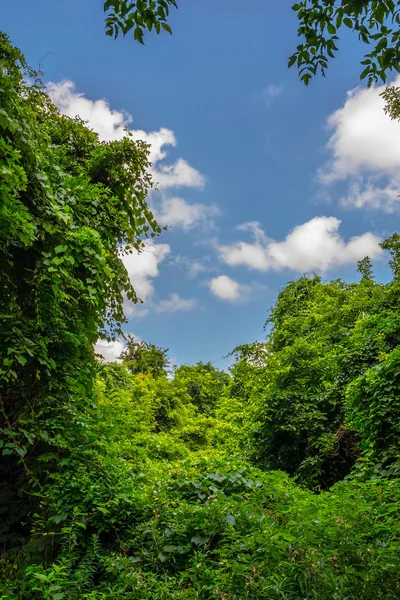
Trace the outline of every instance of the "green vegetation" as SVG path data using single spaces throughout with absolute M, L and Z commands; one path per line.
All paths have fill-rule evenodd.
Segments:
M 171 6 L 177 8 L 176 0 L 104 0 L 104 11 L 106 15 L 106 35 L 113 36 L 115 40 L 121 32 L 123 36 L 132 31 L 134 39 L 143 44 L 144 42 L 144 34 L 146 30 L 151 31 L 154 29 L 158 35 L 162 29 L 172 34 L 172 30 L 167 22 L 169 11 Z
M 170 374 L 166 350 L 129 339 L 120 364 L 101 365 L 95 358 L 93 345 L 99 334 L 110 340 L 121 334 L 124 295 L 136 299 L 120 256 L 161 231 L 145 203 L 149 186 L 147 146 L 128 137 L 119 142 L 103 143 L 80 120 L 61 117 L 42 88 L 38 76 L 28 69 L 20 53 L 3 34 L 0 38 L 0 412 L 0 600 L 159 600 L 166 599 L 266 600 L 397 600 L 400 596 L 400 236 L 392 235 L 382 246 L 389 256 L 393 277 L 388 284 L 375 283 L 369 258 L 359 262 L 360 282 L 324 281 L 318 276 L 302 277 L 284 287 L 266 322 L 271 328 L 266 341 L 234 349 L 235 362 L 228 375 L 207 363 L 180 366 Z
M 296 65 L 302 81 L 307 85 L 312 77 L 319 72 L 324 76 L 330 60 L 335 58 L 335 54 L 338 50 L 339 36 L 340 31 L 349 30 L 356 33 L 360 41 L 370 46 L 370 50 L 361 62 L 362 68 L 360 79 L 367 79 L 369 85 L 380 80 L 386 83 L 388 71 L 399 71 L 400 53 L 400 2 L 396 0 L 342 0 L 338 2 L 331 0 L 302 0 L 291 7 L 296 12 L 299 23 L 298 35 L 302 41 L 289 61 L 289 66 Z
M 301 80 L 307 85 L 313 77 L 319 73 L 325 77 L 329 62 L 335 58 L 340 40 L 339 34 L 347 30 L 356 33 L 360 41 L 369 45 L 370 49 L 361 62 L 360 80 L 367 79 L 369 87 L 374 82 L 381 81 L 385 83 L 389 72 L 393 71 L 398 72 L 400 61 L 400 4 L 399 0 L 329 0 L 302 0 L 292 5 L 292 9 L 296 14 L 298 22 L 298 36 L 300 40 L 295 52 L 289 59 L 289 67 L 296 66 Z M 176 0 L 105 0 L 104 9 L 106 15 L 106 34 L 116 38 L 121 33 L 125 35 L 133 30 L 134 38 L 143 44 L 143 37 L 146 30 L 160 33 L 161 29 L 173 33 L 167 21 L 170 7 L 178 8 Z

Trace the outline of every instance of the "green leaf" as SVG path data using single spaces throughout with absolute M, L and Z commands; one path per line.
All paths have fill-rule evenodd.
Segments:
M 387 37 L 382 37 L 378 43 L 376 47 L 375 52 L 379 52 L 383 49 L 387 47 L 388 41 Z
M 144 45 L 143 35 L 143 31 L 140 27 L 136 27 L 134 31 L 134 39 L 140 42 L 140 43 Z
M 360 76 L 361 81 L 362 80 L 364 79 L 370 74 L 371 70 L 370 66 L 367 66 L 362 72 Z
M 134 564 L 141 561 L 141 558 L 139 557 L 131 557 L 133 556 L 129 557 L 130 562 L 134 563 Z
M 232 515 L 227 515 L 225 519 L 225 521 L 233 525 L 233 526 L 236 525 L 236 521 L 234 516 Z
M 166 23 L 162 23 L 162 28 L 166 31 L 172 35 L 172 30 L 170 26 Z
M 211 538 L 207 537 L 195 536 L 191 538 L 191 542 L 196 545 L 198 546 L 206 544 L 209 540 Z

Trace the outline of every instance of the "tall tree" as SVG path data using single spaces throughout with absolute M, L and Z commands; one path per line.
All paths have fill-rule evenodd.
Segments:
M 209 415 L 213 414 L 219 400 L 225 391 L 230 380 L 230 376 L 226 373 L 215 368 L 210 362 L 206 363 L 199 362 L 195 365 L 182 365 L 175 370 L 174 376 L 174 380 L 183 384 L 187 391 L 193 404 L 198 408 L 200 412 Z
M 135 374 L 141 373 L 144 374 L 150 374 L 154 377 L 166 376 L 169 364 L 169 360 L 167 355 L 168 349 L 163 349 L 158 347 L 153 344 L 144 341 L 138 342 L 133 337 L 128 335 L 128 342 L 125 349 L 121 355 L 123 362 L 127 367 L 130 373 Z
M 5 34 L 0 34 L 0 315 L 0 445 L 2 452 L 0 479 L 7 482 L 26 472 L 32 485 L 40 486 L 40 477 L 34 474 L 37 456 L 74 445 L 85 430 L 84 423 L 93 403 L 93 378 L 96 367 L 93 345 L 100 331 L 110 340 L 117 335 L 125 319 L 123 311 L 124 295 L 135 302 L 136 296 L 121 258 L 122 253 L 141 248 L 143 238 L 161 231 L 146 204 L 146 196 L 152 184 L 148 171 L 148 146 L 127 136 L 119 141 L 104 143 L 79 119 L 71 119 L 59 114 L 42 87 L 38 74 L 28 68 L 20 51 L 12 46 Z

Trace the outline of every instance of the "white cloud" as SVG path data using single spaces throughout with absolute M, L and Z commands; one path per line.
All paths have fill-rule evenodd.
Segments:
M 199 262 L 195 261 L 189 263 L 188 266 L 188 275 L 189 279 L 195 279 L 199 274 L 208 270 L 206 266 L 203 264 Z
M 195 299 L 186 299 L 182 298 L 176 293 L 172 293 L 170 298 L 162 300 L 158 303 L 155 303 L 154 298 L 155 289 L 154 284 L 154 279 L 160 274 L 159 267 L 160 263 L 168 257 L 171 251 L 169 244 L 155 244 L 150 241 L 146 241 L 144 250 L 140 252 L 135 251 L 130 254 L 120 255 L 128 272 L 129 278 L 139 299 L 143 301 L 145 305 L 139 304 L 134 304 L 126 300 L 124 304 L 124 309 L 126 316 L 143 317 L 148 314 L 150 307 L 159 313 L 168 312 L 173 312 L 192 309 L 196 303 Z
M 257 222 L 249 222 L 236 227 L 241 231 L 250 231 L 253 235 L 254 239 L 254 243 L 250 243 L 242 241 L 230 246 L 219 246 L 218 249 L 221 257 L 224 262 L 232 266 L 237 265 L 246 265 L 257 270 L 263 271 L 269 269 L 269 262 L 267 254 L 268 240 L 259 223 Z
M 400 178 L 398 174 L 400 165 L 400 123 L 392 120 L 384 111 L 385 102 L 380 95 L 386 86 L 378 86 L 367 89 L 356 88 L 349 92 L 345 104 L 328 117 L 328 127 L 333 131 L 327 146 L 332 156 L 318 172 L 317 177 L 320 183 L 327 186 L 337 181 L 349 181 L 349 191 L 341 200 L 342 205 L 360 208 L 367 207 L 392 212 L 399 207 Z M 392 83 L 396 86 L 400 86 L 400 75 Z
M 173 165 L 159 165 L 157 169 L 153 170 L 152 174 L 158 189 L 164 189 L 174 187 L 181 187 L 183 186 L 200 188 L 204 186 L 205 181 L 204 177 L 200 172 L 189 165 L 186 160 L 179 158 Z
M 248 284 L 239 283 L 239 282 L 225 275 L 221 275 L 214 278 L 208 282 L 208 286 L 212 294 L 221 300 L 225 300 L 231 302 L 238 302 L 243 303 L 253 299 L 258 294 L 265 291 L 266 286 L 257 282 L 253 282 Z
M 139 253 L 136 251 L 130 254 L 122 254 L 121 257 L 126 268 L 131 282 L 139 299 L 147 304 L 151 303 L 154 293 L 154 284 L 153 279 L 159 275 L 159 264 L 169 255 L 171 250 L 169 244 L 157 244 L 147 241 L 145 244 L 145 249 Z M 125 306 L 125 313 L 128 317 L 135 313 L 136 316 L 144 316 L 148 311 L 147 306 L 135 305 L 130 302 L 126 301 Z
M 241 295 L 241 284 L 225 275 L 222 275 L 212 279 L 209 283 L 209 287 L 212 294 L 221 299 L 231 301 L 236 301 L 240 299 Z
M 107 341 L 99 338 L 94 346 L 95 353 L 101 355 L 101 362 L 107 363 L 114 362 L 120 363 L 122 362 L 119 358 L 121 354 L 124 350 L 126 346 L 125 341 L 119 338 L 112 342 Z M 132 338 L 137 342 L 143 341 L 138 336 L 130 334 L 131 338 Z
M 118 339 L 113 342 L 109 342 L 105 340 L 98 339 L 94 347 L 95 353 L 100 354 L 102 358 L 102 362 L 108 363 L 113 362 L 122 362 L 119 358 L 125 347 L 125 344 L 122 340 Z
M 166 225 L 172 227 L 180 227 L 187 231 L 200 224 L 210 227 L 214 226 L 214 219 L 219 213 L 219 209 L 214 205 L 208 205 L 200 203 L 195 203 L 191 204 L 179 197 L 170 197 L 161 199 L 160 207 L 155 209 L 155 216 L 160 225 Z
M 199 274 L 208 271 L 216 270 L 214 266 L 213 268 L 210 263 L 211 261 L 211 256 L 206 256 L 201 259 L 201 263 L 199 260 L 194 260 L 182 255 L 176 255 L 170 263 L 179 268 L 183 268 L 187 273 L 188 279 L 195 279 Z
M 178 293 L 172 293 L 169 299 L 163 300 L 159 302 L 155 310 L 160 313 L 166 312 L 171 313 L 179 311 L 191 310 L 196 304 L 196 300 L 192 298 L 188 299 L 181 298 Z
M 361 178 L 350 182 L 347 193 L 340 198 L 340 204 L 345 207 L 383 209 L 388 213 L 395 212 L 400 206 L 400 179 L 390 178 L 386 185 L 384 181 L 380 184 L 376 180 L 376 178 Z
M 203 187 L 205 182 L 203 175 L 182 158 L 178 158 L 173 164 L 159 163 L 167 157 L 167 146 L 175 147 L 177 142 L 174 133 L 165 127 L 157 131 L 149 132 L 129 128 L 133 118 L 127 113 L 111 109 L 109 103 L 104 99 L 93 101 L 85 98 L 83 94 L 77 92 L 74 83 L 70 81 L 65 81 L 60 83 L 49 83 L 48 88 L 50 97 L 62 113 L 70 117 L 78 116 L 87 121 L 89 126 L 97 133 L 102 141 L 111 141 L 121 139 L 129 130 L 134 140 L 143 140 L 151 145 L 150 154 L 150 160 L 152 164 L 151 172 L 155 184 L 161 189 L 186 186 L 193 187 Z
M 332 158 L 320 172 L 320 177 L 323 181 L 328 183 L 337 179 L 341 179 L 364 170 L 377 172 L 394 173 L 400 166 L 400 122 L 392 121 L 384 111 L 385 102 L 380 95 L 384 90 L 386 86 L 380 86 L 367 89 L 357 88 L 349 92 L 344 106 L 329 116 L 327 125 L 334 131 L 328 143 L 328 147 L 332 154 Z M 400 76 L 392 84 L 400 86 Z
M 241 283 L 225 275 L 221 275 L 214 278 L 208 282 L 208 286 L 211 293 L 219 299 L 231 302 L 238 302 L 243 303 L 252 300 L 256 295 L 265 291 L 266 286 L 257 282 L 252 282 L 248 284 Z
M 367 255 L 374 258 L 383 253 L 379 246 L 380 239 L 376 236 L 369 232 L 352 238 L 346 243 L 338 232 L 341 221 L 333 217 L 316 217 L 293 229 L 281 243 L 268 239 L 258 223 L 249 223 L 242 225 L 239 229 L 252 231 L 254 239 L 253 243 L 241 241 L 231 246 L 219 246 L 218 249 L 222 260 L 231 266 L 244 265 L 256 270 L 262 271 L 290 269 L 299 272 L 320 271 L 324 272 L 336 266 L 354 263 Z

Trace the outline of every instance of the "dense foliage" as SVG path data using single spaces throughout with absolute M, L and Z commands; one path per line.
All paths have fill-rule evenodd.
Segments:
M 266 349 L 264 364 L 256 370 L 250 396 L 257 405 L 259 424 L 256 433 L 257 458 L 268 468 L 284 470 L 307 485 L 327 488 L 348 474 L 360 456 L 366 469 L 366 455 L 372 464 L 383 461 L 387 467 L 396 461 L 399 453 L 397 407 L 397 381 L 394 373 L 392 385 L 378 391 L 380 385 L 387 386 L 388 369 L 395 373 L 398 367 L 397 358 L 400 339 L 398 264 L 400 260 L 399 247 L 400 236 L 394 235 L 382 245 L 393 254 L 394 279 L 389 285 L 383 285 L 373 281 L 369 260 L 360 262 L 361 280 L 358 284 L 347 284 L 340 280 L 324 283 L 318 276 L 301 278 L 287 285 L 280 294 L 268 321 L 272 326 Z M 377 406 L 371 410 L 377 398 Z M 248 374 L 248 382 L 253 378 Z
M 137 373 L 150 374 L 156 377 L 166 374 L 169 364 L 167 353 L 167 349 L 158 348 L 153 344 L 142 341 L 138 342 L 128 334 L 125 338 L 127 343 L 121 356 L 129 371 L 133 374 Z
M 324 281 L 318 276 L 302 277 L 284 287 L 269 315 L 267 341 L 237 347 L 231 373 L 220 371 L 211 364 L 183 365 L 169 373 L 167 351 L 129 337 L 120 361 L 105 366 L 95 359 L 93 345 L 98 336 L 122 335 L 124 298 L 136 299 L 121 260 L 121 252 L 141 247 L 143 237 L 160 231 L 144 201 L 150 184 L 146 146 L 130 139 L 104 144 L 81 121 L 60 116 L 19 52 L 1 35 L 0 108 L 0 435 L 0 600 L 159 600 L 166 599 L 273 600 L 397 600 L 400 596 L 400 316 L 400 236 L 394 235 L 381 245 L 388 252 L 394 279 L 388 284 L 375 283 L 369 259 L 359 262 L 360 282 Z
M 133 248 L 140 249 L 142 236 L 159 233 L 159 229 L 146 205 L 146 196 L 151 183 L 148 173 L 148 147 L 127 137 L 118 142 L 100 143 L 96 135 L 79 120 L 61 116 L 42 88 L 38 75 L 27 67 L 21 54 L 2 33 L 0 39 L 0 177 L 0 424 L 2 459 L 0 466 L 1 502 L 5 502 L 7 513 L 6 526 L 31 510 L 28 502 L 19 502 L 14 495 L 23 491 L 35 507 L 35 494 L 41 494 L 49 473 L 69 449 L 85 442 L 87 435 L 87 420 L 94 406 L 93 383 L 96 367 L 93 345 L 99 335 L 114 337 L 124 321 L 123 304 L 125 298 L 136 300 L 135 294 L 120 256 Z M 41 467 L 44 459 L 49 466 L 48 470 Z M 16 510 L 8 511 L 11 501 Z

